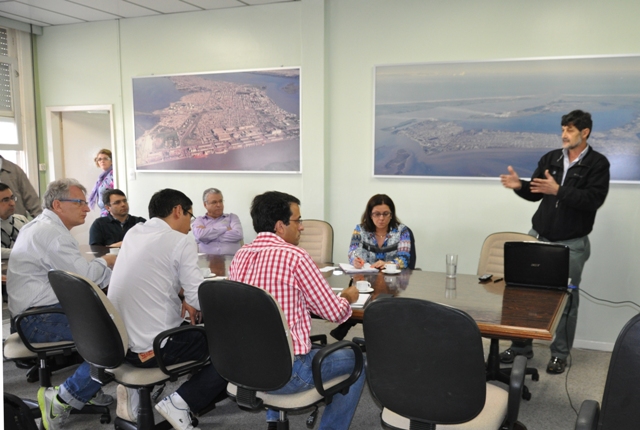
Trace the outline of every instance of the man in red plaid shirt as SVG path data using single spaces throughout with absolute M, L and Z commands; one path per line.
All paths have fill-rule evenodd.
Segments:
M 285 315 L 291 332 L 295 357 L 291 381 L 273 394 L 288 394 L 314 389 L 311 365 L 316 350 L 312 350 L 310 341 L 311 313 L 333 322 L 342 323 L 352 315 L 350 304 L 357 300 L 359 291 L 353 286 L 343 290 L 340 296 L 336 296 L 307 252 L 298 246 L 301 232 L 304 228 L 300 212 L 300 201 L 295 197 L 281 192 L 271 191 L 255 197 L 252 203 L 251 212 L 254 228 L 258 235 L 253 242 L 242 247 L 235 255 L 229 269 L 229 279 L 253 285 L 267 290 L 279 303 Z M 365 379 L 363 371 L 359 379 L 350 389 L 347 395 L 337 394 L 325 409 L 318 430 L 335 430 L 348 429 L 359 400 Z M 339 350 L 323 362 L 322 373 L 325 380 L 351 373 L 355 362 L 352 350 Z M 267 410 L 268 429 L 275 429 L 279 412 Z

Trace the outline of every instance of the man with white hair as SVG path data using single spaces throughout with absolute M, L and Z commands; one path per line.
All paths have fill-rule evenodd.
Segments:
M 222 192 L 215 188 L 208 188 L 203 193 L 203 200 L 204 206 L 207 211 L 205 215 L 197 217 L 192 224 L 192 230 L 200 252 L 208 254 L 225 255 L 234 255 L 241 245 L 243 237 L 243 230 L 238 216 L 232 213 L 224 213 L 224 202 Z
M 53 270 L 66 270 L 88 278 L 104 289 L 110 282 L 112 268 L 115 262 L 115 255 L 107 255 L 89 262 L 81 255 L 77 242 L 69 232 L 73 227 L 83 224 L 89 209 L 85 194 L 87 190 L 77 180 L 68 178 L 51 182 L 44 194 L 44 212 L 22 228 L 12 251 L 7 274 L 7 288 L 9 309 L 13 317 L 32 308 L 61 308 L 48 279 L 48 271 Z M 42 387 L 37 391 L 44 429 L 53 430 L 61 428 L 72 408 L 81 409 L 87 403 L 106 406 L 114 401 L 112 397 L 102 393 L 100 384 L 90 378 L 90 365 L 85 362 L 59 387 Z M 73 339 L 65 314 L 53 313 L 30 316 L 22 320 L 21 327 L 30 342 L 55 342 Z

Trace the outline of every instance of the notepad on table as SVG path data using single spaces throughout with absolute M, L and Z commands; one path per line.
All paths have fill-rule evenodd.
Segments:
M 339 265 L 342 270 L 343 271 L 348 274 L 367 273 L 378 273 L 379 271 L 378 269 L 370 267 L 371 266 L 367 263 L 362 269 L 357 269 L 352 265 L 344 263 L 340 263 Z
M 361 309 L 366 305 L 367 301 L 371 298 L 371 294 L 359 294 L 358 300 L 355 302 L 351 304 L 351 307 L 355 309 Z

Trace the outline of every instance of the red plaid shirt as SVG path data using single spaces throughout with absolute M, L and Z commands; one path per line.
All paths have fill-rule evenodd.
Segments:
M 235 255 L 229 269 L 229 279 L 266 289 L 278 301 L 285 315 L 291 332 L 295 356 L 309 353 L 311 346 L 309 338 L 311 326 L 310 311 L 329 321 L 341 323 L 351 317 L 351 307 L 346 299 L 336 296 L 307 252 L 303 249 L 288 243 L 274 233 L 259 233 L 253 242 L 242 247 Z

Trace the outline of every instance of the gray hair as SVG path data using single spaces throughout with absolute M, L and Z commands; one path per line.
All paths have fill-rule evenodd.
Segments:
M 207 188 L 203 193 L 203 202 L 206 202 L 207 200 L 207 196 L 210 194 L 218 194 L 222 195 L 222 193 L 219 189 L 215 188 Z
M 54 200 L 60 200 L 69 198 L 70 192 L 70 187 L 74 186 L 78 188 L 86 195 L 86 189 L 78 180 L 71 178 L 64 178 L 51 182 L 48 186 L 43 198 L 43 204 L 45 208 L 52 210 Z

